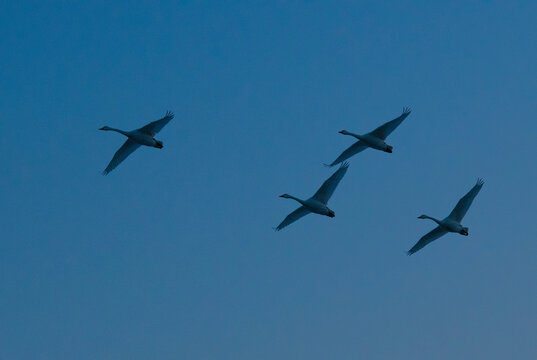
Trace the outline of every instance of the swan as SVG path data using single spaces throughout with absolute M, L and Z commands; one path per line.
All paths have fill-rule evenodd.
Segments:
M 345 161 L 340 167 L 331 177 L 327 179 L 311 198 L 304 200 L 298 198 L 287 194 L 280 195 L 280 197 L 296 200 L 298 202 L 302 205 L 286 217 L 274 230 L 278 231 L 289 225 L 304 216 L 312 212 L 315 213 L 333 218 L 335 215 L 334 211 L 327 207 L 327 203 L 336 188 L 348 169 L 349 164 Z
M 407 253 L 410 256 L 431 242 L 450 232 L 458 233 L 465 236 L 468 236 L 468 227 L 463 226 L 460 222 L 463 218 L 470 207 L 475 197 L 476 197 L 484 183 L 483 179 L 478 179 L 477 182 L 469 192 L 459 200 L 452 212 L 445 218 L 441 220 L 425 215 L 420 215 L 418 219 L 429 219 L 437 223 L 437 227 L 422 237 Z
M 339 131 L 341 134 L 355 137 L 358 141 L 356 142 L 340 154 L 337 159 L 327 166 L 332 167 L 344 161 L 369 147 L 389 153 L 392 153 L 393 147 L 385 143 L 386 139 L 402 122 L 412 111 L 408 108 L 404 108 L 402 114 L 398 117 L 380 126 L 369 133 L 362 135 L 357 134 L 344 130 Z
M 174 118 L 174 114 L 168 110 L 164 117 L 158 120 L 152 122 L 138 129 L 131 131 L 125 131 L 107 126 L 102 127 L 98 130 L 109 131 L 114 131 L 129 137 L 116 153 L 106 168 L 103 172 L 103 175 L 106 175 L 114 169 L 133 152 L 141 145 L 149 146 L 162 149 L 163 145 L 162 141 L 156 140 L 154 137 L 168 122 Z

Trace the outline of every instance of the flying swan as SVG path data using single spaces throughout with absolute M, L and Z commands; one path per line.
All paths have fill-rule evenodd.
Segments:
M 331 177 L 327 179 L 313 196 L 307 200 L 303 200 L 287 194 L 280 195 L 280 197 L 293 199 L 303 205 L 301 206 L 287 216 L 274 230 L 278 231 L 289 225 L 304 216 L 312 212 L 330 217 L 334 217 L 336 213 L 327 207 L 327 203 L 336 188 L 348 169 L 349 164 L 345 161 L 340 167 Z
M 174 114 L 168 110 L 165 116 L 158 120 L 152 122 L 138 129 L 131 131 L 125 131 L 105 126 L 98 130 L 110 131 L 114 131 L 129 137 L 116 153 L 106 168 L 103 172 L 103 175 L 106 175 L 114 169 L 133 152 L 141 145 L 149 146 L 161 149 L 163 145 L 162 141 L 156 140 L 154 137 L 168 122 L 174 118 Z
M 390 153 L 392 153 L 393 147 L 385 143 L 386 139 L 402 122 L 412 111 L 408 108 L 404 108 L 402 114 L 398 117 L 382 125 L 369 133 L 362 135 L 355 134 L 344 130 L 339 131 L 340 134 L 353 136 L 359 140 L 356 142 L 339 155 L 339 157 L 327 166 L 330 167 L 334 166 L 344 161 L 369 147 Z
M 478 179 L 476 184 L 465 196 L 460 199 L 455 207 L 449 215 L 444 220 L 438 220 L 432 217 L 425 215 L 418 216 L 421 219 L 431 219 L 439 225 L 437 227 L 422 237 L 407 253 L 410 256 L 428 244 L 437 239 L 450 232 L 458 233 L 468 237 L 468 227 L 464 227 L 460 222 L 463 218 L 470 207 L 474 199 L 479 192 L 484 183 L 483 179 Z

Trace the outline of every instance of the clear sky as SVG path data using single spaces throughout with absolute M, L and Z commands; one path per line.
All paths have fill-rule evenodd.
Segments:
M 537 234 L 536 225 L 537 44 L 536 3 L 528 1 L 423 1 L 320 2 L 278 1 L 255 2 L 5 1 L 0 4 L 0 193 L 0 359 L 431 359 L 528 359 L 537 357 Z M 395 153 L 367 150 L 351 159 L 350 168 L 329 203 L 336 218 L 309 215 L 280 232 L 271 230 L 298 204 L 277 196 L 284 193 L 308 198 L 333 171 L 322 166 L 352 143 L 352 138 L 338 134 L 341 129 L 362 133 L 398 116 L 405 105 L 414 111 L 388 139 Z M 471 236 L 449 234 L 409 258 L 404 253 L 435 224 L 415 218 L 422 213 L 443 218 L 480 177 L 487 181 L 464 220 Z M 96 130 L 105 125 L 130 130 L 162 117 L 167 109 L 177 116 L 159 135 L 165 149 L 140 148 L 106 178 L 100 174 L 124 140 L 121 135 Z

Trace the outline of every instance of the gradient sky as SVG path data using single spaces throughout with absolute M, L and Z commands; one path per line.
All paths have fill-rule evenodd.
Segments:
M 3 169 L 0 179 L 2 239 L 0 243 L 0 359 L 262 359 L 528 359 L 537 357 L 537 234 L 536 225 L 537 44 L 536 3 L 511 1 L 425 1 L 258 2 L 4 1 L 0 6 L 0 156 Z M 277 195 L 310 196 L 333 171 L 322 167 L 353 142 L 338 130 L 366 132 L 399 115 L 405 105 L 414 111 L 389 138 L 394 154 L 368 150 L 351 159 L 350 168 L 329 203 L 336 218 L 309 215 L 280 232 L 271 230 L 298 204 Z M 444 217 L 480 176 L 487 181 L 462 223 L 470 227 L 470 237 L 449 234 L 409 258 L 404 253 L 435 224 L 415 218 L 420 214 Z M 106 178 L 100 174 L 124 140 L 120 134 L 97 131 L 103 125 L 131 130 L 163 116 L 169 108 L 177 116 L 159 135 L 165 149 L 140 148 Z

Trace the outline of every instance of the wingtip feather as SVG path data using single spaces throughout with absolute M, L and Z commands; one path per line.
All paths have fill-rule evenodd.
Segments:
M 166 117 L 171 117 L 169 118 L 173 119 L 175 115 L 174 114 L 172 111 L 168 110 L 167 109 L 165 116 Z

